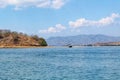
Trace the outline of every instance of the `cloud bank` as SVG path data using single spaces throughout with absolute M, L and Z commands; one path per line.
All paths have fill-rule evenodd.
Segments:
M 69 26 L 74 27 L 72 28 L 76 28 L 88 26 L 106 26 L 112 24 L 116 22 L 116 19 L 120 18 L 120 14 L 117 14 L 113 13 L 112 15 L 101 19 L 96 21 L 92 20 L 88 20 L 84 18 L 81 18 L 75 21 L 69 21 Z
M 88 27 L 90 26 L 91 28 L 91 26 L 95 28 L 98 27 L 102 27 L 111 26 L 113 24 L 119 23 L 120 26 L 120 14 L 113 13 L 113 14 L 110 15 L 110 16 L 103 18 L 99 20 L 94 21 L 96 20 L 88 20 L 84 18 L 81 18 L 75 21 L 70 21 L 67 23 L 69 27 L 70 25 L 71 28 L 63 26 L 62 24 L 58 24 L 53 27 L 49 27 L 48 29 L 38 31 L 41 33 L 53 33 L 62 32 L 64 30 L 70 31 L 74 31 L 75 30 L 77 32 L 79 32 L 79 29 L 78 28 L 89 26 L 86 28 L 89 29 Z M 72 30 L 69 30 L 70 29 Z
M 43 30 L 39 30 L 39 33 L 55 33 L 60 32 L 66 29 L 66 27 L 60 24 L 56 24 L 58 25 L 55 25 L 55 27 L 50 27 L 47 29 Z
M 44 8 L 51 8 L 58 9 L 62 7 L 66 2 L 66 0 L 0 0 L 0 8 L 4 8 L 8 6 L 14 6 L 16 10 L 19 9 L 27 7 L 31 7 Z

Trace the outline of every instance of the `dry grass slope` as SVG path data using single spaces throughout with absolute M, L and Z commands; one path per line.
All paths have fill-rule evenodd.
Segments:
M 35 47 L 43 46 L 47 46 L 47 44 L 45 40 L 46 39 L 40 38 L 36 35 L 30 36 L 29 36 L 25 34 L 16 32 L 12 32 L 9 30 L 0 30 L 0 47 L 4 46 L 2 47 L 12 46 L 10 47 L 15 46 L 22 46 L 20 47 L 25 46 L 37 46 Z

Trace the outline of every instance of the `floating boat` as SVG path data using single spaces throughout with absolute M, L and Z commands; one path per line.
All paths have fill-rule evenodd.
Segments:
M 69 48 L 72 48 L 72 45 L 69 45 Z

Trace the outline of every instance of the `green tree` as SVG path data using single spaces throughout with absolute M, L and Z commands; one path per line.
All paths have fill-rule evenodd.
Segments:
M 44 38 L 40 38 L 36 35 L 32 35 L 31 37 L 39 43 L 39 45 L 43 46 L 47 46 L 47 43 Z
M 39 41 L 38 41 L 41 46 L 47 46 L 47 41 L 46 43 L 45 39 L 41 38 L 39 38 Z

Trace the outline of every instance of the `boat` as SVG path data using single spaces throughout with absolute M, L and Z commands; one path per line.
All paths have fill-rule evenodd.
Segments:
M 72 48 L 72 45 L 69 45 L 69 48 Z
M 70 48 L 74 47 L 70 44 L 65 45 Z

